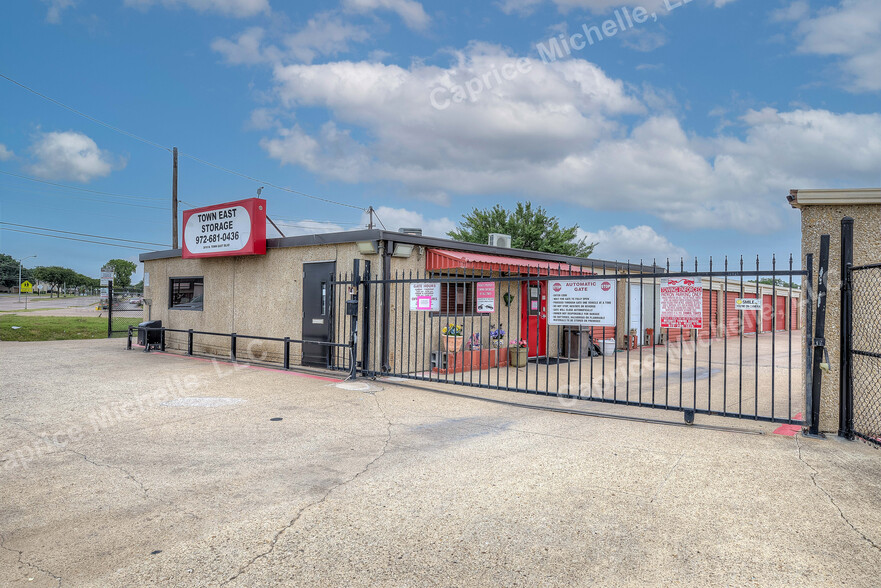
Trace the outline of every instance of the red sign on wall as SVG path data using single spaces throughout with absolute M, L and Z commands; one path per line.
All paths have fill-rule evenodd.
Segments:
M 247 255 L 261 255 L 266 253 L 266 200 L 257 198 L 242 200 L 183 211 L 183 237 L 182 258 L 190 258 Z
M 702 329 L 703 307 L 703 292 L 701 278 L 690 279 L 686 278 L 675 279 L 671 278 L 661 279 L 660 290 L 660 320 L 662 328 Z

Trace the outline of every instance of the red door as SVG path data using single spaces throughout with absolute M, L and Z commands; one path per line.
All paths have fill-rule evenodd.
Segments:
M 528 357 L 542 356 L 546 355 L 547 331 L 547 281 L 530 281 L 522 283 L 521 294 L 521 338 L 527 341 Z
M 775 313 L 776 319 L 776 330 L 782 331 L 787 329 L 786 304 L 786 297 L 782 296 L 777 296 L 776 301 Z
M 762 319 L 762 332 L 771 332 L 773 328 L 772 323 L 772 317 L 774 309 L 772 295 L 763 295 L 762 298 L 763 302 Z
M 744 333 L 757 333 L 758 311 L 742 311 L 743 329 Z M 756 299 L 756 294 L 745 293 L 742 297 Z

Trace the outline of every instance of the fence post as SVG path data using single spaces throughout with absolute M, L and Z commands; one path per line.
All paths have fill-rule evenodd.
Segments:
M 804 293 L 805 291 L 804 320 L 805 346 L 804 362 L 805 376 L 805 421 L 808 426 L 806 433 L 813 436 L 818 436 L 818 425 L 813 418 L 813 387 L 812 383 L 813 375 L 813 317 L 814 313 L 813 288 L 813 253 L 807 253 L 805 257 L 806 272 Z
M 188 336 L 187 355 L 192 356 L 193 354 L 193 342 L 194 338 L 193 329 L 189 329 L 188 332 Z
M 284 370 L 288 370 L 290 366 L 290 341 L 289 337 L 284 337 L 283 365 Z
M 132 347 L 132 329 L 133 329 L 132 325 L 129 325 L 127 331 L 127 342 L 126 349 L 131 351 Z
M 236 353 L 236 334 L 234 331 L 231 335 L 230 358 L 232 362 L 237 362 Z
M 166 349 L 166 339 L 165 335 L 166 333 L 165 328 L 161 327 L 159 328 L 160 332 L 160 351 L 165 353 Z
M 827 299 L 828 271 L 830 240 L 830 235 L 821 235 L 820 252 L 818 272 L 817 305 L 817 311 L 815 333 L 813 341 L 812 390 L 811 417 L 811 434 L 820 434 L 818 430 L 822 379 L 821 363 L 823 362 L 826 351 L 825 342 L 825 326 Z
M 851 270 L 853 263 L 853 229 L 854 219 L 850 217 L 844 217 L 841 221 L 841 284 L 840 311 L 841 315 L 840 330 L 840 371 L 839 422 L 838 435 L 848 439 L 853 439 L 853 405 L 852 374 L 852 303 Z
M 108 322 L 107 333 L 108 338 L 112 337 L 112 319 L 113 297 L 113 293 L 112 280 L 108 280 L 107 288 L 108 294 L 107 302 L 108 304 Z
M 371 296 L 370 281 L 371 262 L 368 260 L 364 260 L 364 274 L 363 283 L 364 289 L 362 303 L 362 357 L 361 364 L 363 376 L 369 376 L 369 368 L 370 324 L 371 326 L 370 312 Z
M 351 324 L 349 345 L 350 349 L 350 368 L 351 372 L 350 377 L 354 381 L 357 377 L 358 370 L 357 367 L 357 343 L 358 339 L 357 332 L 358 321 L 357 312 L 350 315 L 350 324 Z M 360 283 L 360 260 L 356 258 L 353 262 L 353 272 L 352 277 L 354 293 L 355 308 L 357 309 L 357 303 L 359 295 Z

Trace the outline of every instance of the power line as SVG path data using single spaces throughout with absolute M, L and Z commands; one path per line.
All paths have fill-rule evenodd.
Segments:
M 36 90 L 1 73 L 1 77 L 22 88 L 36 95 L 61 107 L 93 122 L 144 143 L 170 152 L 171 149 L 110 124 L 93 117 L 63 103 L 46 95 L 41 93 Z
M 149 200 L 165 200 L 165 198 L 159 197 L 152 197 L 138 196 L 106 192 L 58 183 L 0 170 L 0 174 L 6 175 L 31 181 L 46 184 L 57 187 L 91 193 L 102 195 L 117 197 L 130 199 Z
M 60 233 L 111 240 L 150 245 L 154 245 L 162 247 L 167 247 L 168 245 L 164 244 L 119 238 L 97 235 L 74 232 L 54 229 L 50 228 L 26 225 L 8 222 L 0 221 L 0 224 L 26 228 Z
M 311 199 L 363 211 L 367 210 L 363 207 L 336 201 L 326 198 L 315 196 L 289 188 L 277 185 L 271 182 L 248 175 L 207 161 L 181 151 L 180 156 L 186 157 L 192 160 L 225 172 L 234 175 L 268 186 L 287 192 L 295 194 Z
M 23 230 L 0 227 L 0 231 L 7 231 L 30 234 L 46 237 L 50 237 L 67 240 L 98 244 L 112 247 L 125 248 L 146 251 L 153 251 L 149 248 L 139 247 L 89 240 L 63 236 L 59 235 L 52 235 Z
M 0 77 L 44 99 L 95 123 L 147 144 L 171 153 L 172 149 L 100 120 L 63 103 L 1 73 Z M 180 155 L 202 164 L 243 178 L 287 192 L 295 194 L 318 201 L 356 209 L 366 211 L 366 209 L 358 206 L 308 194 L 303 192 L 281 186 L 205 160 L 183 152 L 179 152 Z
M 55 194 L 26 189 L 26 188 L 15 187 L 13 190 L 33 193 L 53 197 L 76 198 L 74 199 L 113 205 L 119 205 L 167 211 L 170 207 L 166 206 L 166 207 L 153 206 L 142 204 L 138 204 L 126 202 L 111 201 L 75 195 L 70 195 L 55 193 Z

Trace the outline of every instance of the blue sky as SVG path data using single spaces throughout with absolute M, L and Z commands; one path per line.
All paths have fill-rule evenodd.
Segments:
M 157 243 L 170 243 L 171 147 L 181 148 L 180 199 L 201 206 L 253 196 L 265 182 L 360 207 L 374 206 L 387 227 L 422 226 L 428 234 L 442 235 L 471 208 L 533 200 L 600 243 L 597 255 L 609 259 L 676 256 L 783 256 L 799 252 L 798 215 L 784 201 L 789 189 L 881 186 L 881 5 L 875 0 L 798 1 L 784 0 L 504 0 L 482 4 L 407 0 L 341 0 L 337 3 L 287 3 L 276 0 L 38 0 L 4 3 L 0 9 L 0 73 L 88 115 L 159 145 L 150 145 L 71 112 L 0 78 L 0 215 L 5 222 Z M 111 257 L 136 258 L 138 251 L 5 231 L 0 231 L 0 250 L 17 257 L 38 254 L 35 264 L 65 265 L 92 276 Z M 268 211 L 287 234 L 358 228 L 365 222 L 362 212 L 267 187 Z M 579 34 L 592 27 L 607 33 L 582 49 Z M 191 156 L 261 179 L 256 182 L 195 161 Z M 552 39 L 572 52 L 548 57 Z M 633 22 L 642 7 L 646 22 Z

